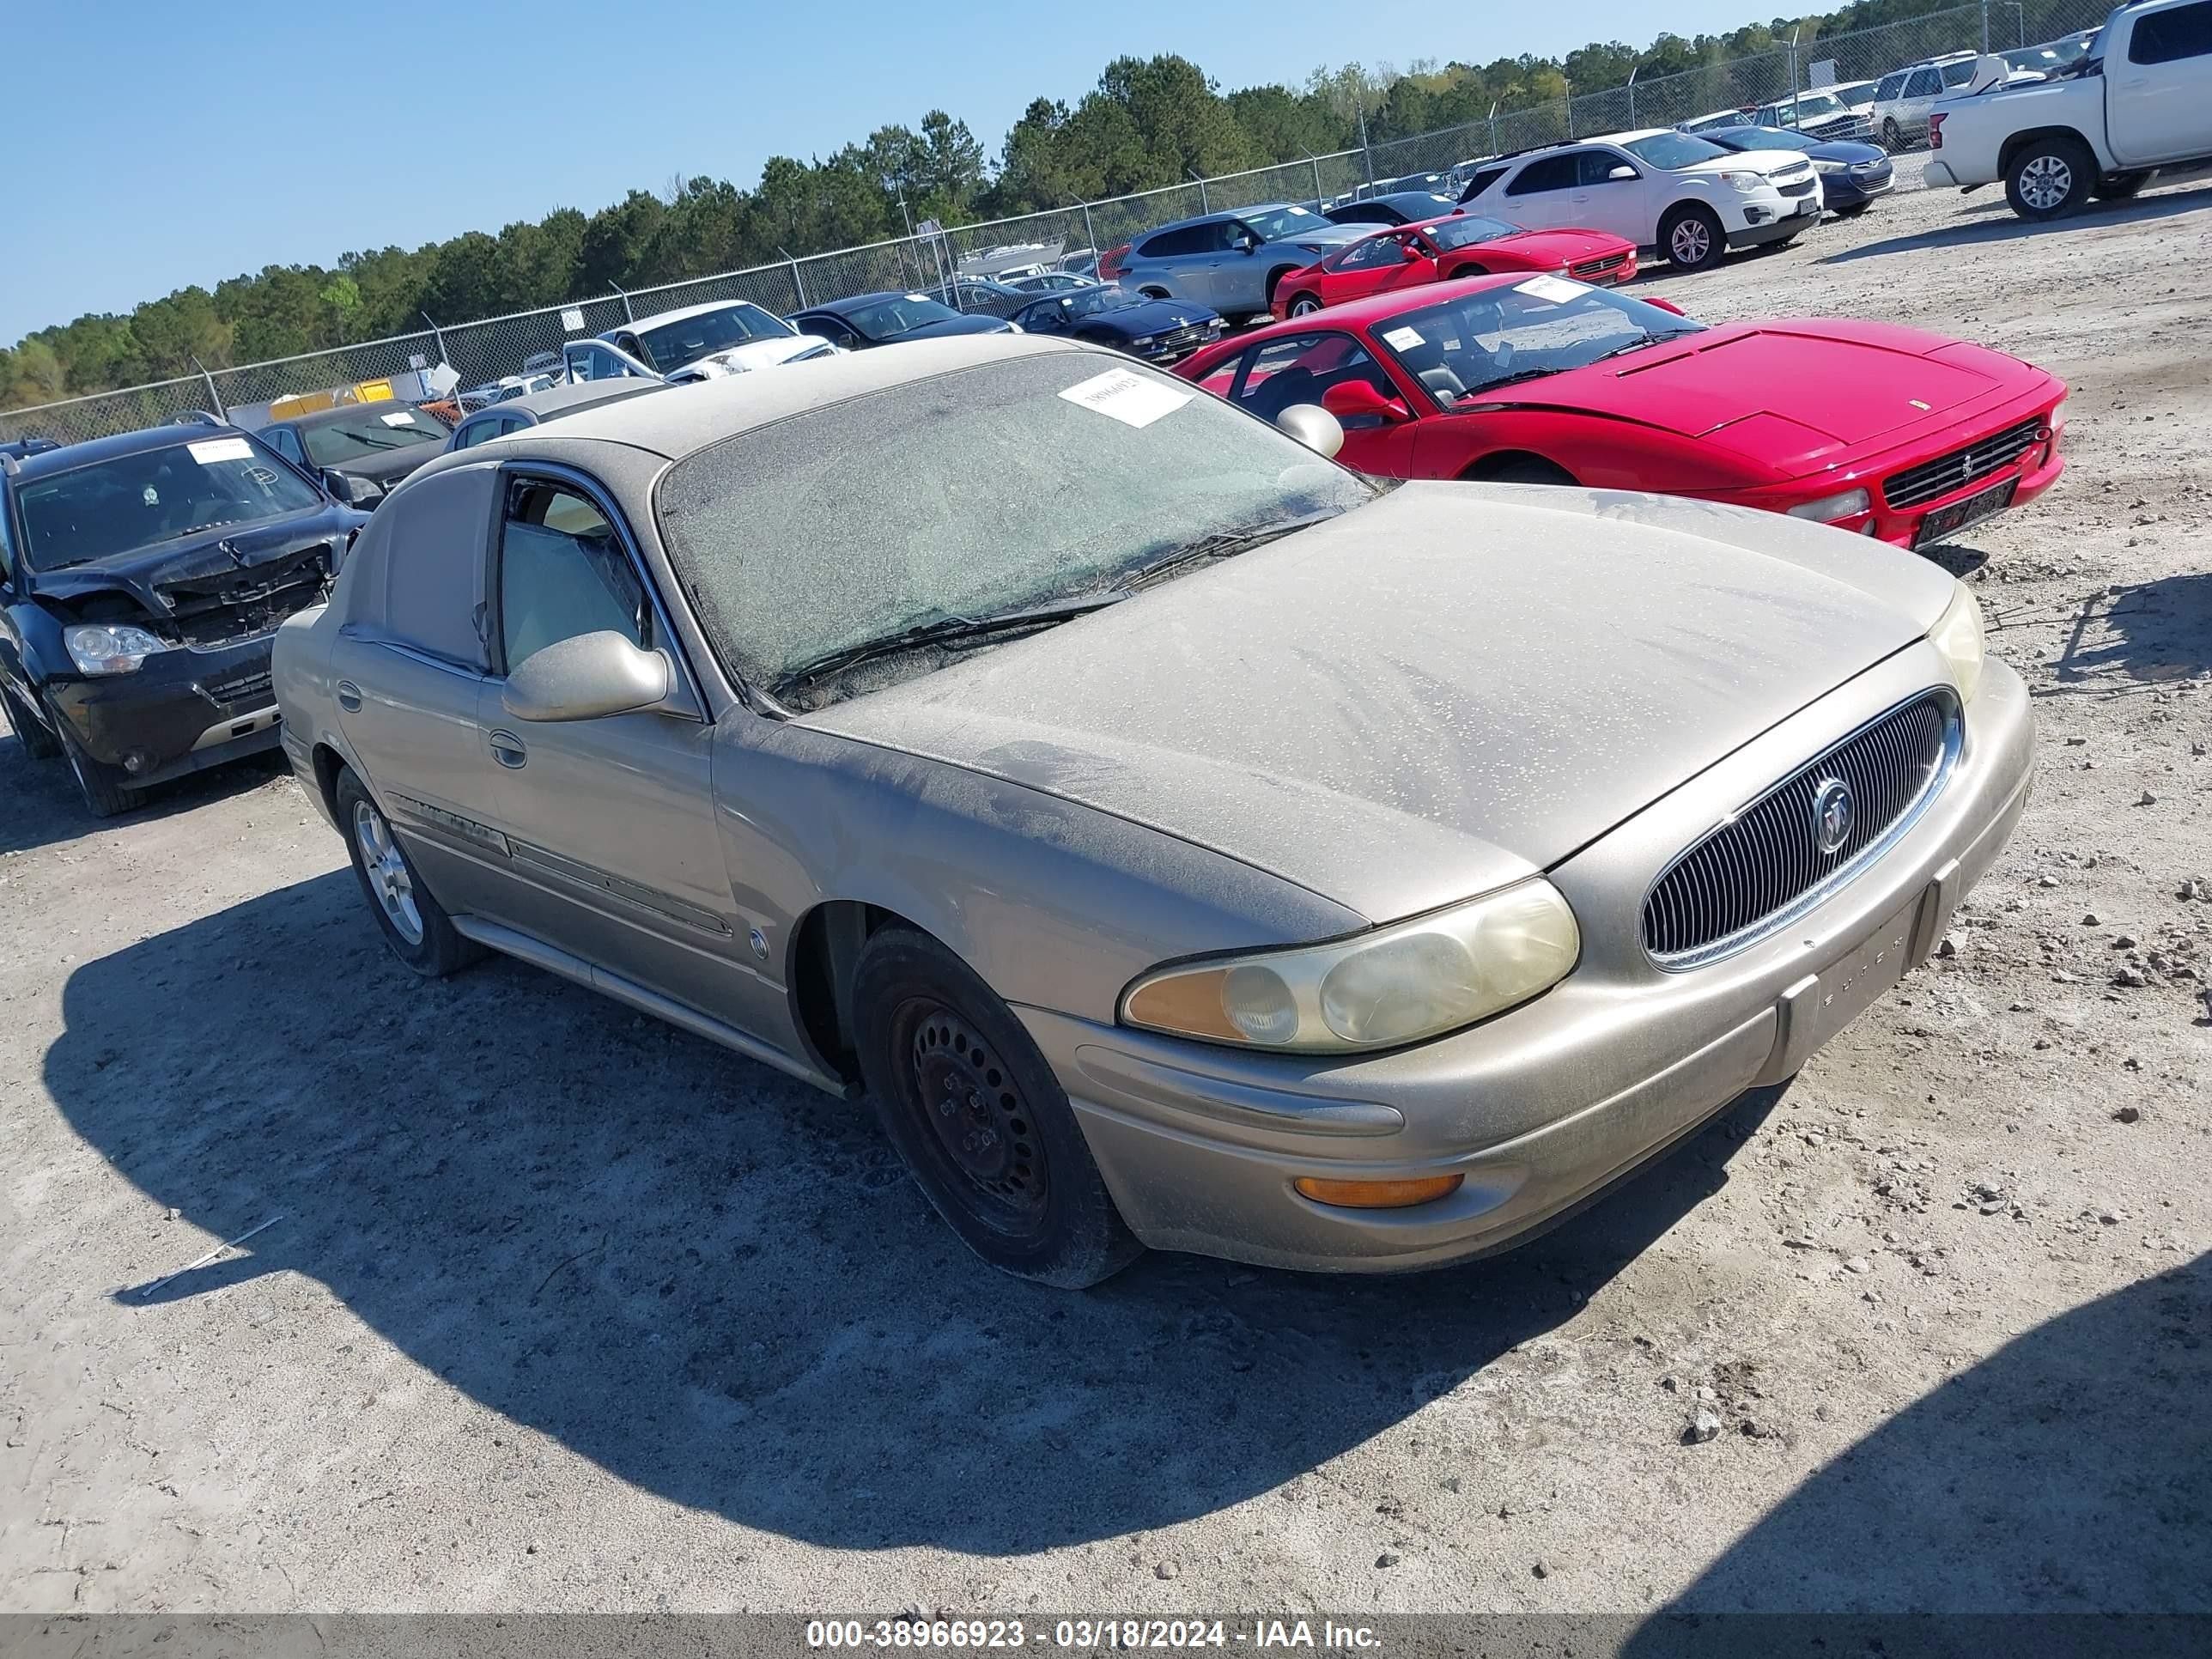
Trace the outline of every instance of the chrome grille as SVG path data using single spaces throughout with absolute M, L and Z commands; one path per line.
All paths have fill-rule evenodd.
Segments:
M 1982 438 L 1935 459 L 1893 474 L 1883 481 L 1882 489 L 1887 501 L 1893 508 L 1907 508 L 1929 502 L 2003 468 L 2030 450 L 2044 434 L 2043 416 L 2038 416 Z
M 1213 337 L 1213 328 L 1206 325 L 1191 325 L 1164 332 L 1158 337 L 1153 346 L 1148 349 L 1147 356 L 1161 356 L 1187 352 L 1211 341 Z
M 1571 266 L 1570 274 L 1577 279 L 1589 281 L 1619 270 L 1626 262 L 1628 256 L 1625 252 L 1601 256 L 1574 264 Z
M 1810 907 L 1910 822 L 1937 788 L 1956 749 L 1956 703 L 1947 692 L 1929 690 L 1893 708 L 1812 761 L 1741 811 L 1680 857 L 1653 885 L 1644 906 L 1642 926 L 1646 951 L 1662 968 L 1691 968 L 1740 949 Z M 1818 799 L 1831 780 L 1848 785 L 1856 809 L 1848 835 L 1831 854 L 1820 852 Z
M 1783 196 L 1796 198 L 1801 198 L 1809 194 L 1814 189 L 1814 180 L 1808 179 L 1800 182 L 1780 185 L 1778 188 Z

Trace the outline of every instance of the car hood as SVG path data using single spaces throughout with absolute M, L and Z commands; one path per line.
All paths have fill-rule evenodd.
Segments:
M 818 336 L 800 334 L 793 336 L 756 338 L 725 350 L 702 356 L 669 372 L 668 380 L 672 382 L 716 379 L 781 365 L 806 354 L 825 350 L 830 343 Z
M 1582 228 L 1564 228 L 1554 229 L 1525 229 L 1477 246 L 1487 247 L 1506 246 L 1564 264 L 1632 246 L 1625 239 L 1608 233 Z
M 1843 452 L 2009 389 L 2024 389 L 2044 372 L 1997 353 L 1900 327 L 1841 321 L 1814 320 L 1723 325 L 1622 357 L 1510 388 L 1492 402 L 1578 408 L 1706 441 L 1792 477 L 1832 463 Z
M 1006 319 L 979 314 L 964 314 L 931 322 L 881 340 L 877 343 L 890 343 L 944 337 L 1006 331 L 1012 326 Z
M 167 617 L 204 607 L 208 601 L 236 602 L 252 592 L 291 579 L 291 572 L 305 560 L 327 557 L 334 568 L 350 535 L 368 520 L 368 514 L 334 504 L 252 526 L 214 530 L 96 562 L 35 574 L 36 597 L 74 603 L 99 593 L 126 593 L 153 617 Z
M 362 456 L 331 465 L 327 470 L 347 476 L 372 481 L 388 488 L 446 451 L 444 444 L 437 442 L 424 442 L 376 454 Z
M 1073 326 L 1078 331 L 1088 330 L 1109 332 L 1127 339 L 1164 332 L 1193 324 L 1210 324 L 1220 320 L 1216 313 L 1207 307 L 1186 301 L 1164 300 L 1147 301 L 1076 319 Z
M 1243 860 L 1381 921 L 1418 912 L 1550 866 L 1809 702 L 1925 633 L 1949 600 L 1954 580 L 1923 561 L 1819 526 L 1711 503 L 1613 492 L 1413 483 L 1339 519 L 1180 578 L 1103 611 L 800 717 L 802 724 L 1037 788 Z
M 1298 248 L 1300 245 L 1333 248 L 1391 228 L 1371 224 L 1339 225 L 1328 221 L 1317 219 L 1313 226 L 1263 244 L 1263 247 L 1279 250 Z
M 1692 163 L 1674 172 L 1709 175 L 1723 172 L 1750 170 L 1770 175 L 1790 171 L 1800 166 L 1810 167 L 1805 153 L 1794 150 L 1728 150 L 1723 155 Z

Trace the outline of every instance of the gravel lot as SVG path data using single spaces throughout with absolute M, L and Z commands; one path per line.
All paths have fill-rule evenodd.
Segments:
M 1649 283 L 1702 317 L 1824 312 L 1900 320 L 1992 343 L 2072 381 L 2071 472 L 2050 495 L 1942 555 L 1979 586 L 1998 653 L 2039 694 L 2045 769 L 2027 820 L 1936 961 L 1852 1027 L 1784 1091 L 1758 1096 L 1601 1206 L 1511 1257 L 1405 1280 L 1344 1282 L 1158 1256 L 1087 1296 L 1031 1290 L 981 1268 L 902 1178 L 866 1115 L 529 969 L 503 962 L 430 986 L 387 960 L 331 832 L 273 763 L 197 781 L 113 828 L 82 817 L 64 773 L 0 742 L 0 1604 L 15 1610 L 682 1609 L 1069 1611 L 1798 1608 L 2212 1611 L 2212 179 L 2198 174 L 2056 228 L 2026 229 L 1992 192 L 1910 196 L 1706 278 Z M 282 1215 L 233 1258 L 138 1293 L 225 1238 Z

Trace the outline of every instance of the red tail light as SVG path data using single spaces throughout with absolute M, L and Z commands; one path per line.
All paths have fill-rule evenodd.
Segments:
M 1117 279 L 1127 273 L 1127 267 L 1123 261 L 1130 251 L 1131 244 L 1121 244 L 1109 250 L 1099 261 L 1098 272 L 1102 279 L 1110 281 Z
M 1942 125 L 1948 116 L 1944 112 L 1931 112 L 1929 118 L 1929 139 L 1931 150 L 1939 149 L 1942 147 Z

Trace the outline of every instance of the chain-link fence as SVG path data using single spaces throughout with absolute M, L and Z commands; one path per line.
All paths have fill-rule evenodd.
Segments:
M 994 275 L 1020 265 L 1079 264 L 1159 225 L 1195 214 L 1268 202 L 1326 202 L 1375 181 L 1450 170 L 1464 161 L 1626 129 L 1674 125 L 1720 112 L 1774 106 L 1825 88 L 1875 82 L 1929 58 L 1960 52 L 2016 50 L 2060 40 L 2100 24 L 2109 0 L 1984 0 L 1846 35 L 1820 36 L 1804 29 L 1779 48 L 1664 76 L 1631 76 L 1626 84 L 1490 116 L 1461 126 L 1122 197 L 826 252 L 714 276 L 395 337 L 0 413 L 0 439 L 40 435 L 65 442 L 145 427 L 216 405 L 248 425 L 274 400 L 428 372 L 457 393 L 492 384 L 575 339 L 679 307 L 744 299 L 781 315 L 830 299 L 878 290 L 931 291 L 973 307 L 999 308 L 988 295 L 961 289 L 959 278 Z M 1884 132 L 1879 108 L 1870 125 L 1895 150 L 1922 142 L 1918 122 Z M 1910 149 L 1895 162 L 1899 189 L 1919 186 L 1925 153 Z M 1863 84 L 1850 100 L 1857 106 L 1872 90 Z

